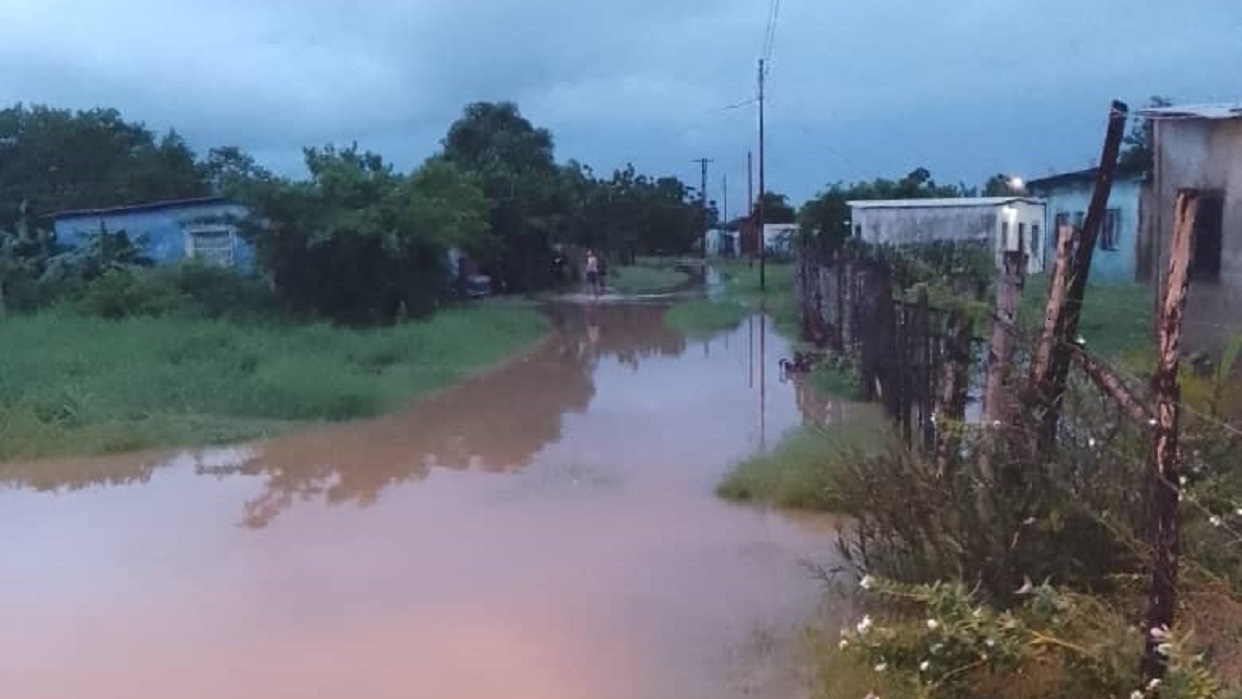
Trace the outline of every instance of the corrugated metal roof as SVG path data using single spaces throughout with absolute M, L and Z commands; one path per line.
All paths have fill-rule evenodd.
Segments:
M 939 208 L 962 207 L 995 207 L 1017 202 L 1036 204 L 1044 204 L 1042 199 L 1014 196 L 1016 197 L 975 197 L 904 199 L 890 200 L 855 200 L 846 202 L 850 207 L 862 209 L 875 208 Z
M 1081 170 L 1054 174 L 1043 177 L 1027 180 L 1027 189 L 1039 189 L 1054 186 L 1068 182 L 1083 181 L 1093 181 L 1097 176 L 1098 168 L 1090 168 Z M 1114 179 L 1136 178 L 1140 179 L 1144 177 L 1145 173 L 1142 167 L 1136 166 L 1124 166 L 1120 164 L 1116 168 Z
M 1196 118 L 1216 120 L 1242 118 L 1242 104 L 1236 103 L 1219 103 L 1217 104 L 1192 104 L 1145 108 L 1138 111 L 1139 116 L 1175 118 Z
M 165 209 L 236 203 L 224 197 L 213 196 L 205 197 L 169 200 L 102 208 L 73 210 L 58 212 L 51 215 L 52 219 L 60 219 L 87 216 L 99 216 L 154 211 Z

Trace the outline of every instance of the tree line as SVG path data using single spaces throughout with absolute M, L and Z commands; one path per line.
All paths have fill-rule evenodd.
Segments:
M 643 254 L 683 254 L 695 247 L 705 226 L 716 224 L 715 206 L 677 177 L 640 174 L 631 164 L 603 176 L 579 161 L 557 162 L 552 133 L 531 123 L 511 101 L 470 103 L 449 127 L 438 151 L 410 172 L 401 172 L 380 154 L 351 145 L 304 148 L 306 176 L 292 177 L 271 172 L 238 146 L 216 147 L 200 158 L 176 131 L 159 134 L 111 109 L 71 110 L 19 104 L 0 111 L 0 291 L 46 275 L 59 251 L 49 232 L 52 213 L 219 194 L 247 205 L 252 215 L 240 228 L 254 246 L 260 270 L 288 309 L 350 323 L 390 322 L 403 314 L 424 315 L 452 293 L 446 253 L 454 247 L 476 261 L 503 291 L 540 291 L 568 281 L 566 266 L 555 263 L 570 250 L 593 247 L 612 259 L 625 262 Z M 134 245 L 122 231 L 111 231 L 92 244 L 93 249 Z

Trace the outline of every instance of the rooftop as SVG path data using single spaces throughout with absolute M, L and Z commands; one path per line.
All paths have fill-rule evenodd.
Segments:
M 1043 200 L 1031 197 L 1013 196 L 1011 197 L 980 197 L 934 198 L 883 200 L 854 200 L 846 202 L 850 207 L 862 209 L 877 208 L 943 208 L 966 207 L 990 207 L 1001 206 L 1014 203 L 1044 204 Z
M 1139 116 L 1158 118 L 1178 118 L 1219 120 L 1224 119 L 1237 119 L 1242 118 L 1242 103 L 1219 103 L 1215 104 L 1192 104 L 1145 108 L 1138 111 Z
M 89 216 L 98 216 L 145 212 L 169 209 L 186 208 L 233 203 L 228 198 L 217 196 L 168 200 L 102 208 L 73 210 L 58 212 L 51 215 L 52 219 L 62 219 Z
M 1094 181 L 1098 172 L 1098 168 L 1088 168 L 1086 169 L 1054 174 L 1039 178 L 1032 179 L 1027 182 L 1028 188 L 1037 189 L 1052 187 L 1073 182 Z M 1115 179 L 1121 179 L 1132 178 L 1141 179 L 1145 174 L 1144 170 L 1139 167 L 1117 165 Z

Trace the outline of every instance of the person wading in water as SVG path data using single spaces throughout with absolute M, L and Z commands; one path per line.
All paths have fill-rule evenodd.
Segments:
M 585 264 L 586 278 L 594 296 L 598 298 L 600 294 L 600 269 L 599 260 L 593 250 L 588 250 Z

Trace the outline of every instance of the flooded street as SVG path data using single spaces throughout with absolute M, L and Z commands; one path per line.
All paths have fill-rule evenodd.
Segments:
M 658 306 L 564 304 L 551 309 L 556 333 L 526 357 L 383 419 L 327 427 L 248 446 L 0 467 L 1 664 L 7 696 L 25 699 L 283 699 L 505 697 L 512 699 L 689 699 L 798 696 L 787 674 L 792 636 L 813 612 L 823 591 L 800 563 L 832 556 L 831 524 L 815 518 L 792 518 L 722 503 L 711 492 L 726 466 L 803 420 L 793 386 L 778 381 L 777 360 L 790 354 L 787 345 L 757 318 L 709 342 L 690 342 L 664 326 Z

